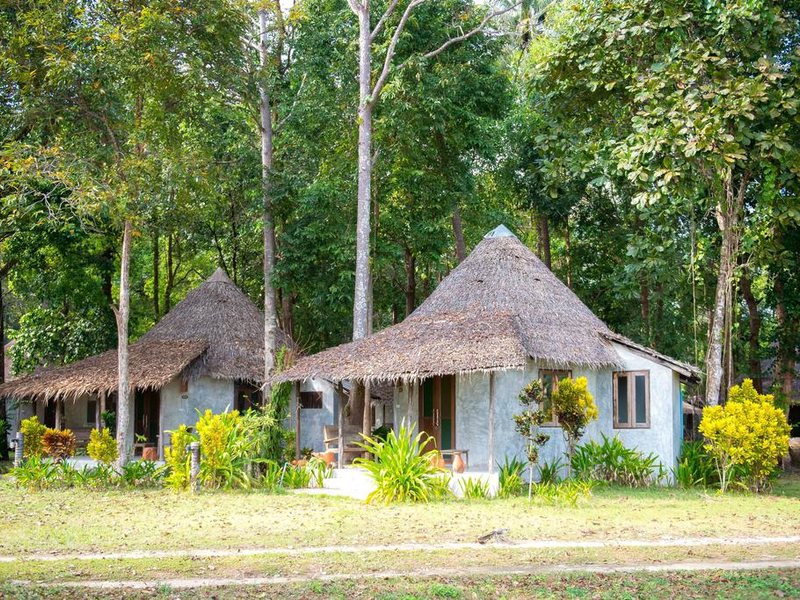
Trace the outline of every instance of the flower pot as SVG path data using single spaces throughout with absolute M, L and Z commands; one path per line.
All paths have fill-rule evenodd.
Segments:
M 154 461 L 158 460 L 158 451 L 156 447 L 145 447 L 142 451 L 142 461 Z
M 452 467 L 453 472 L 460 474 L 464 472 L 465 468 L 465 463 L 462 457 L 460 452 L 456 452 L 453 456 Z

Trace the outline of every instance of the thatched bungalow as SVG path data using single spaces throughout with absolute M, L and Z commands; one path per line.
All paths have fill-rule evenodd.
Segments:
M 441 450 L 466 450 L 472 470 L 490 470 L 506 456 L 523 457 L 523 441 L 514 429 L 513 415 L 520 410 L 518 394 L 534 377 L 543 379 L 547 387 L 567 376 L 586 376 L 599 409 L 599 420 L 587 427 L 586 438 L 618 435 L 626 445 L 657 454 L 665 466 L 675 465 L 682 438 L 681 382 L 698 380 L 699 370 L 615 334 L 523 244 L 503 225 L 486 235 L 470 255 L 442 281 L 430 297 L 405 320 L 364 339 L 301 358 L 292 368 L 277 376 L 277 381 L 390 382 L 394 385 L 393 423 L 412 422 L 431 435 Z M 549 424 L 551 438 L 542 455 L 547 461 L 563 453 L 563 440 L 556 423 Z
M 163 444 L 169 442 L 165 433 L 183 424 L 193 425 L 197 419 L 197 411 L 211 410 L 217 412 L 234 409 L 244 410 L 260 400 L 260 388 L 263 382 L 264 320 L 262 312 L 219 268 L 208 280 L 192 291 L 139 340 L 130 346 L 129 368 L 131 385 L 135 391 L 134 424 L 135 434 L 148 440 L 136 445 L 157 447 L 159 456 L 163 456 Z M 36 414 L 47 426 L 72 429 L 79 438 L 86 438 L 91 428 L 101 426 L 101 411 L 115 411 L 117 383 L 117 353 L 115 349 L 68 365 L 45 369 L 0 386 L 0 397 L 18 405 L 21 418 Z M 332 423 L 334 401 L 332 385 L 322 382 L 308 382 L 301 390 L 311 390 L 319 408 L 302 415 L 301 424 L 308 419 L 307 435 L 322 436 L 322 424 Z M 279 329 L 278 344 L 294 349 L 294 343 Z

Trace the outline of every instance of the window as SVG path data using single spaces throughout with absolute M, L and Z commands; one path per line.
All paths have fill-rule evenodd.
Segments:
M 94 424 L 96 421 L 97 413 L 96 415 L 97 407 L 97 400 L 88 400 L 87 403 L 86 424 Z
M 552 400 L 551 396 L 558 386 L 558 382 L 563 379 L 572 377 L 571 371 L 565 370 L 540 370 L 539 375 L 543 385 L 545 394 L 545 400 L 543 408 L 544 412 L 552 414 L 551 419 L 542 424 L 545 426 L 557 426 L 558 422 L 557 418 L 553 411 Z
M 234 408 L 242 414 L 248 410 L 256 408 L 262 405 L 262 399 L 263 395 L 259 388 L 244 382 L 236 382 L 234 389 Z
M 300 407 L 303 409 L 323 409 L 323 396 L 322 392 L 316 391 L 306 391 L 304 392 L 300 392 Z
M 650 428 L 649 385 L 649 371 L 629 371 L 613 373 L 614 423 L 614 428 Z

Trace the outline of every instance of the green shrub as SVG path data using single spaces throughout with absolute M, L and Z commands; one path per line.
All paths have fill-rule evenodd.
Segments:
M 376 488 L 367 498 L 367 502 L 380 502 L 388 504 L 394 502 L 427 502 L 445 497 L 450 494 L 447 480 L 442 469 L 436 466 L 438 462 L 438 454 L 436 450 L 423 451 L 430 437 L 422 431 L 415 437 L 412 429 L 403 423 L 397 433 L 390 431 L 384 442 L 367 436 L 359 446 L 375 458 L 370 459 L 358 457 L 354 462 L 367 470 L 376 484 Z
M 579 377 L 575 379 L 567 377 L 560 381 L 551 396 L 553 408 L 567 445 L 567 458 L 570 465 L 578 442 L 590 421 L 598 419 L 599 413 L 592 394 L 588 390 L 588 381 L 586 377 Z
M 106 465 L 112 464 L 118 459 L 118 451 L 116 441 L 111 435 L 109 429 L 105 428 L 101 430 L 92 429 L 90 433 L 90 438 L 87 447 L 87 453 L 90 458 Z
M 679 460 L 673 472 L 676 485 L 686 488 L 701 486 L 705 488 L 718 485 L 719 481 L 714 459 L 705 448 L 703 441 L 688 441 L 683 443 Z
M 559 458 L 556 458 L 551 462 L 544 461 L 539 468 L 540 472 L 540 483 L 557 484 L 561 479 L 560 472 L 564 465 L 563 461 Z
M 27 419 L 21 421 L 20 426 L 20 430 L 23 435 L 23 454 L 25 458 L 37 457 L 38 458 L 44 456 L 44 449 L 42 443 L 42 438 L 47 430 L 47 427 L 39 422 L 38 417 L 35 415 Z
M 576 448 L 572 460 L 572 472 L 577 479 L 603 481 L 633 487 L 650 485 L 658 482 L 666 474 L 656 455 L 652 454 L 645 455 L 637 450 L 627 448 L 616 436 L 612 438 L 602 435 L 602 444 L 592 440 Z
M 122 484 L 128 487 L 157 487 L 161 485 L 164 477 L 165 468 L 158 466 L 155 462 L 151 461 L 139 460 L 141 461 L 130 461 L 123 467 L 119 477 Z
M 466 500 L 481 499 L 488 499 L 490 496 L 490 483 L 480 478 L 463 477 L 458 480 L 459 487 L 462 493 L 462 497 Z
M 256 484 L 259 487 L 268 491 L 277 491 L 283 488 L 283 481 L 284 467 L 276 461 L 268 461 L 262 465 L 261 473 L 257 479 Z
M 294 465 L 287 463 L 284 468 L 282 483 L 282 487 L 289 489 L 299 489 L 308 488 L 311 486 L 312 476 L 312 471 L 305 466 L 307 465 Z
M 522 493 L 524 482 L 522 475 L 526 466 L 524 462 L 516 458 L 509 459 L 507 455 L 502 464 L 498 463 L 498 481 L 499 485 L 498 492 L 498 496 L 505 498 L 516 496 Z
M 51 429 L 47 429 L 41 439 L 42 446 L 45 453 L 52 458 L 58 461 L 62 461 L 74 455 L 75 453 L 76 442 L 75 437 L 72 431 L 68 429 L 61 430 Z
M 58 478 L 57 471 L 57 464 L 48 458 L 44 458 L 34 454 L 20 465 L 12 469 L 9 473 L 14 478 L 17 485 L 32 490 L 39 490 L 48 488 L 52 486 L 56 483 Z

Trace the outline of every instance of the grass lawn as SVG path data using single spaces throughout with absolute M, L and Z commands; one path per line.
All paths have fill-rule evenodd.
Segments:
M 276 495 L 236 492 L 202 493 L 196 496 L 163 490 L 145 491 L 92 491 L 76 489 L 33 492 L 15 488 L 7 482 L 0 482 L 0 555 L 19 555 L 34 552 L 54 553 L 162 549 L 283 547 L 368 544 L 373 545 L 409 542 L 474 542 L 477 537 L 494 529 L 507 528 L 511 539 L 558 539 L 589 540 L 679 537 L 782 536 L 800 533 L 800 476 L 781 479 L 772 495 L 730 494 L 723 496 L 696 490 L 599 488 L 576 508 L 530 504 L 523 498 L 468 502 L 452 501 L 426 505 L 371 506 L 352 499 L 294 494 Z
M 779 537 L 800 534 L 800 476 L 782 478 L 770 495 L 728 494 L 695 490 L 599 488 L 576 508 L 544 505 L 521 498 L 482 501 L 450 501 L 424 505 L 371 506 L 352 499 L 309 495 L 230 492 L 191 494 L 157 490 L 92 491 L 79 489 L 30 492 L 0 481 L 0 555 L 23 557 L 30 553 L 54 555 L 54 560 L 19 560 L 0 563 L 0 583 L 18 579 L 53 586 L 66 582 L 104 579 L 154 582 L 182 578 L 302 577 L 317 578 L 323 575 L 382 574 L 415 575 L 423 579 L 365 579 L 361 581 L 294 583 L 262 589 L 231 587 L 222 591 L 203 588 L 189 594 L 210 597 L 352 597 L 421 598 L 548 597 L 548 589 L 557 597 L 674 597 L 673 589 L 714 590 L 717 597 L 758 597 L 775 593 L 798 597 L 800 570 L 773 571 L 747 575 L 701 573 L 550 576 L 485 576 L 487 566 L 502 568 L 562 565 L 647 565 L 669 563 L 800 559 L 800 543 L 730 545 L 578 548 L 530 548 L 499 545 L 486 549 L 377 551 L 288 554 L 285 549 L 308 547 L 472 542 L 492 529 L 507 528 L 509 539 L 586 541 L 653 540 L 686 537 Z M 235 549 L 281 549 L 275 553 L 209 557 L 183 556 L 151 557 L 149 550 Z M 85 597 L 86 590 L 12 586 L 0 587 L 0 597 Z M 65 554 L 144 551 L 141 557 L 76 559 Z M 453 584 L 440 577 L 456 568 L 473 582 Z M 122 597 L 121 591 L 91 591 L 90 597 Z M 170 595 L 167 589 L 137 592 L 143 597 Z
M 527 598 L 588 598 L 599 599 L 640 598 L 661 599 L 684 598 L 723 598 L 731 600 L 800 597 L 800 571 L 771 570 L 758 572 L 720 572 L 594 575 L 582 574 L 535 576 L 507 576 L 472 578 L 459 577 L 413 580 L 405 578 L 327 583 L 317 582 L 286 586 L 206 588 L 194 589 L 189 592 L 162 586 L 147 590 L 93 590 L 89 593 L 82 589 L 55 587 L 36 589 L 0 585 L 0 593 L 3 597 L 25 599 L 81 599 L 89 597 L 113 599 L 130 598 L 190 598 L 228 600 L 241 598 L 300 599 L 320 600 L 328 598 L 394 600 L 451 599 L 457 600 L 506 598 L 512 600 Z

